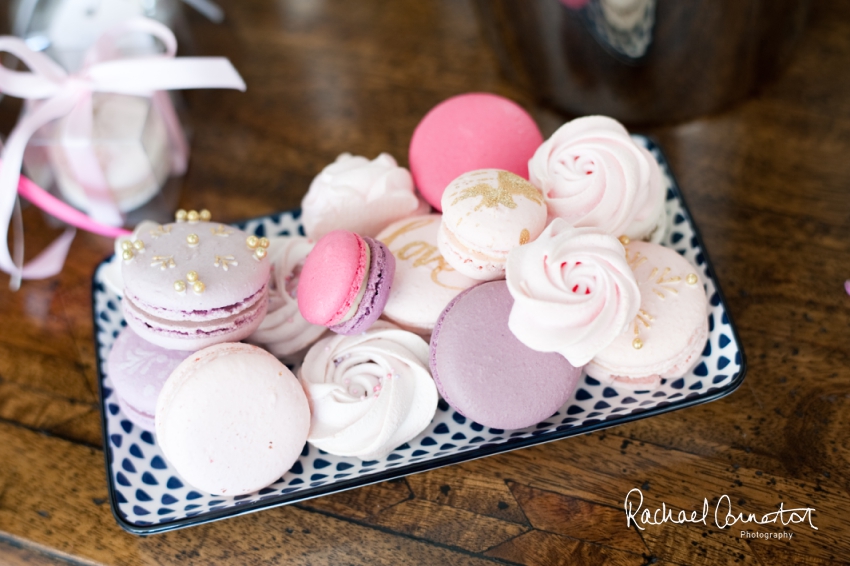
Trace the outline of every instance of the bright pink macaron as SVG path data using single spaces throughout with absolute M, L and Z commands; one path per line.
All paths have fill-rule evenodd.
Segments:
M 337 333 L 348 335 L 365 331 L 379 318 L 388 300 L 395 271 L 395 259 L 384 244 L 376 240 L 343 230 L 336 230 L 321 238 L 307 257 L 301 272 L 297 293 L 299 311 L 306 320 L 314 324 L 322 325 Z
M 447 99 L 429 111 L 416 128 L 412 137 L 409 150 L 410 171 L 417 187 L 425 199 L 437 210 L 441 210 L 441 197 L 448 184 L 463 173 L 479 169 L 502 169 L 528 179 L 528 162 L 543 141 L 542 134 L 531 116 L 517 104 L 503 97 L 486 93 L 469 93 Z

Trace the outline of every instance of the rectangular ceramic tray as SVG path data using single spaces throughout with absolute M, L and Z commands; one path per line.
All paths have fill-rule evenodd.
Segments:
M 421 434 L 378 461 L 332 456 L 306 444 L 299 460 L 278 482 L 256 493 L 232 497 L 209 495 L 189 486 L 165 460 L 153 434 L 139 428 L 126 419 L 116 401 L 104 362 L 116 336 L 124 325 L 119 299 L 103 282 L 102 271 L 111 259 L 102 262 L 93 278 L 93 307 L 106 462 L 111 507 L 120 526 L 134 534 L 151 534 L 196 525 L 263 509 L 287 504 L 537 444 L 553 441 L 719 399 L 735 390 L 742 383 L 745 373 L 744 355 L 700 237 L 666 161 L 657 146 L 645 137 L 634 137 L 656 156 L 666 177 L 668 232 L 662 244 L 676 250 L 703 272 L 709 302 L 709 342 L 693 370 L 679 379 L 663 380 L 661 387 L 654 391 L 634 392 L 603 385 L 591 377 L 584 377 L 570 400 L 553 416 L 530 428 L 508 431 L 484 427 L 463 417 L 441 400 L 433 422 Z M 239 226 L 247 232 L 267 236 L 302 233 L 298 210 L 247 221 Z

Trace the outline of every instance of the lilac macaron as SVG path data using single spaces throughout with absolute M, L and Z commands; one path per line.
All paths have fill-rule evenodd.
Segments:
M 107 358 L 106 372 L 113 386 L 119 406 L 129 420 L 147 431 L 155 431 L 155 410 L 158 396 L 165 382 L 173 370 L 190 354 L 184 351 L 164 349 L 140 338 L 131 328 L 125 328 L 117 338 Z
M 485 426 L 502 429 L 517 429 L 531 426 L 551 416 L 570 399 L 577 385 L 582 370 L 573 366 L 560 354 L 537 352 L 522 344 L 509 329 L 508 322 L 513 300 L 504 280 L 479 284 L 463 292 L 449 303 L 438 320 L 431 338 L 430 353 L 430 368 L 439 392 L 446 402 L 463 415 Z
M 389 297 L 395 272 L 395 258 L 384 244 L 374 239 L 343 230 L 336 230 L 321 238 L 307 257 L 301 272 L 297 292 L 299 310 L 304 318 L 311 323 L 325 326 L 335 333 L 346 335 L 358 334 L 368 329 L 381 315 Z
M 188 351 L 194 351 L 218 343 L 239 341 L 251 335 L 261 322 L 267 311 L 270 262 L 267 256 L 268 239 L 251 236 L 233 227 L 201 220 L 209 215 L 180 211 L 177 222 L 163 225 L 149 223 L 134 231 L 132 238 L 121 244 L 124 250 L 120 259 L 125 290 L 122 305 L 126 321 L 142 338 L 164 348 Z

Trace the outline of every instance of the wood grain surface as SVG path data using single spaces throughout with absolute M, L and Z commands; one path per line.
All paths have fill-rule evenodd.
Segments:
M 843 288 L 850 266 L 850 3 L 813 0 L 807 26 L 787 68 L 754 96 L 721 114 L 649 130 L 665 151 L 704 238 L 748 356 L 749 373 L 740 390 L 720 401 L 619 427 L 212 524 L 144 538 L 127 534 L 114 522 L 107 499 L 91 319 L 90 282 L 95 265 L 111 252 L 111 241 L 79 233 L 60 277 L 27 283 L 15 294 L 0 280 L 0 564 L 491 564 L 847 564 L 850 552 L 850 300 Z M 466 91 L 489 91 L 509 96 L 529 108 L 548 136 L 564 119 L 538 107 L 499 76 L 493 56 L 479 35 L 472 6 L 468 1 L 244 0 L 226 3 L 227 21 L 219 26 L 188 13 L 194 53 L 229 56 L 249 85 L 247 93 L 209 90 L 186 93 L 187 109 L 193 125 L 192 158 L 180 201 L 185 208 L 208 208 L 224 222 L 297 207 L 315 173 L 344 151 L 372 157 L 385 150 L 405 164 L 409 139 L 419 119 L 443 98 Z M 764 514 L 778 507 L 814 507 L 813 525 L 788 525 L 792 540 L 744 539 L 739 529 L 679 523 L 627 529 L 623 501 L 632 488 L 641 488 L 649 508 L 700 509 L 704 497 L 714 504 L 726 493 L 737 510 Z M 25 211 L 27 253 L 30 257 L 58 233 L 31 207 Z M 7 97 L 0 104 L 0 132 L 9 132 L 21 104 Z M 778 531 L 773 525 L 748 530 Z

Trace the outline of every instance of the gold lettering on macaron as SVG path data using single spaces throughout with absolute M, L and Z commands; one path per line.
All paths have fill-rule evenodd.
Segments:
M 530 238 L 530 234 L 528 230 L 524 228 L 520 233 L 519 242 L 520 245 L 524 245 L 528 243 Z

